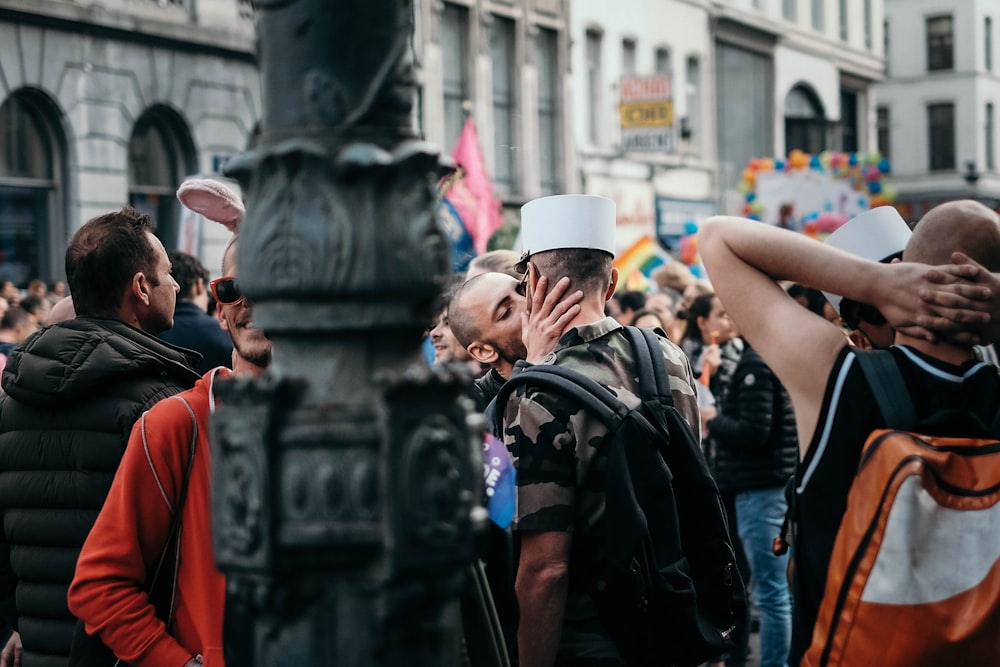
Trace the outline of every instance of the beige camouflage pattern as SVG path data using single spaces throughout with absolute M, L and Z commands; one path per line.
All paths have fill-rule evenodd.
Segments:
M 529 385 L 518 388 L 507 403 L 504 416 L 504 441 L 511 452 L 518 470 L 518 486 L 515 530 L 569 531 L 594 524 L 603 513 L 603 489 L 585 489 L 585 481 L 592 466 L 604 464 L 596 459 L 597 447 L 607 432 L 605 425 L 561 396 L 533 389 Z M 619 324 L 613 318 L 604 318 L 596 323 L 572 329 L 561 338 L 556 348 L 542 363 L 555 364 L 581 372 L 608 389 L 630 407 L 639 405 L 637 374 L 630 345 Z M 697 435 L 700 426 L 694 379 L 687 358 L 679 348 L 665 338 L 660 338 L 663 357 L 670 379 L 673 399 L 680 414 Z
M 511 395 L 504 412 L 503 437 L 518 470 L 515 530 L 573 532 L 594 527 L 604 513 L 604 489 L 595 487 L 590 471 L 606 467 L 606 456 L 598 453 L 598 447 L 608 432 L 604 424 L 564 397 L 523 385 Z M 618 322 L 611 318 L 604 318 L 596 323 L 572 329 L 561 338 L 555 350 L 542 363 L 559 365 L 583 373 L 611 391 L 629 407 L 639 406 L 637 373 L 630 344 Z M 612 642 L 603 635 L 593 603 L 574 579 L 571 555 L 571 581 L 559 657 L 573 657 L 575 666 L 583 656 L 589 656 L 586 665 L 599 666 L 623 664 Z M 681 349 L 667 339 L 660 337 L 664 363 L 669 375 L 673 399 L 680 415 L 698 436 L 700 425 L 694 377 L 688 359 Z

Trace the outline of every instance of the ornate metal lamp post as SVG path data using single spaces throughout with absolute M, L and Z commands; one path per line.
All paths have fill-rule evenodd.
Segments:
M 419 357 L 419 340 L 428 320 L 428 308 L 447 274 L 448 247 L 435 222 L 435 183 L 442 170 L 437 152 L 417 139 L 411 116 L 414 86 L 410 56 L 413 0 L 257 0 L 258 40 L 264 95 L 262 134 L 255 150 L 229 163 L 247 195 L 248 213 L 238 250 L 241 284 L 255 303 L 255 321 L 273 341 L 274 359 L 270 378 L 263 382 L 237 381 L 219 387 L 213 430 L 213 510 L 217 561 L 229 579 L 226 643 L 231 665 L 248 666 L 398 665 L 438 667 L 455 663 L 458 622 L 455 599 L 471 556 L 472 520 L 478 485 L 478 451 L 471 439 L 466 408 L 460 397 L 465 379 L 425 367 Z

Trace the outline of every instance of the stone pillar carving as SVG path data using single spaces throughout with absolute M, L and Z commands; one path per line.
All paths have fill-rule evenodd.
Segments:
M 415 89 L 410 52 L 413 0 L 256 0 L 255 9 L 264 97 L 262 133 L 255 149 L 232 160 L 226 169 L 243 184 L 248 211 L 237 253 L 241 285 L 255 304 L 255 322 L 272 339 L 274 362 L 266 380 L 220 382 L 212 427 L 214 544 L 218 563 L 229 579 L 226 643 L 230 663 L 249 666 L 398 665 L 437 667 L 456 663 L 458 621 L 456 601 L 472 551 L 473 516 L 479 491 L 479 453 L 463 390 L 469 379 L 424 364 L 418 350 L 431 305 L 448 274 L 449 248 L 435 218 L 436 181 L 444 171 L 437 150 L 418 140 L 411 115 Z

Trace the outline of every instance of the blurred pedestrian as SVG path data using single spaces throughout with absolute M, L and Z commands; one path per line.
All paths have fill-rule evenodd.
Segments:
M 173 327 L 159 335 L 161 339 L 174 345 L 196 351 L 203 356 L 197 370 L 203 374 L 218 366 L 231 368 L 233 348 L 231 338 L 222 329 L 218 320 L 207 313 L 209 297 L 209 273 L 197 258 L 179 251 L 173 251 L 168 254 L 171 262 L 171 274 L 180 287 L 174 314 Z

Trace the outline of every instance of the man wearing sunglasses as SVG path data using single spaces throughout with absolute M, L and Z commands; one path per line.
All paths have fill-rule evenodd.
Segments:
M 81 546 L 106 497 L 133 423 L 159 400 L 191 387 L 197 380 L 197 354 L 162 342 L 154 336 L 171 326 L 177 290 L 166 251 L 153 233 L 153 220 L 129 207 L 88 220 L 71 238 L 65 257 L 66 273 L 78 316 L 40 330 L 10 354 L 3 379 L 5 393 L 0 404 L 0 511 L 4 533 L 0 546 L 0 561 L 10 564 L 0 572 L 0 598 L 7 598 L 12 614 L 3 619 L 17 629 L 0 658 L 1 665 L 9 666 L 22 645 L 25 664 L 66 664 L 75 620 L 66 609 L 65 598 Z
M 221 366 L 206 373 L 193 388 L 153 407 L 136 426 L 107 500 L 83 548 L 69 596 L 70 608 L 83 622 L 87 632 L 97 635 L 120 659 L 128 663 L 222 667 L 223 663 L 223 610 L 225 602 L 225 579 L 215 568 L 212 545 L 210 497 L 209 418 L 214 406 L 213 383 L 231 375 L 262 376 L 271 362 L 271 344 L 262 331 L 253 326 L 253 303 L 242 294 L 235 269 L 235 239 L 224 252 L 223 276 L 209 284 L 218 304 L 217 316 L 233 342 L 232 372 Z M 177 596 L 173 618 L 157 619 L 145 578 L 135 574 L 149 572 L 165 549 L 173 526 L 172 508 L 181 507 L 180 564 L 175 573 Z M 188 475 L 185 494 L 182 481 Z

